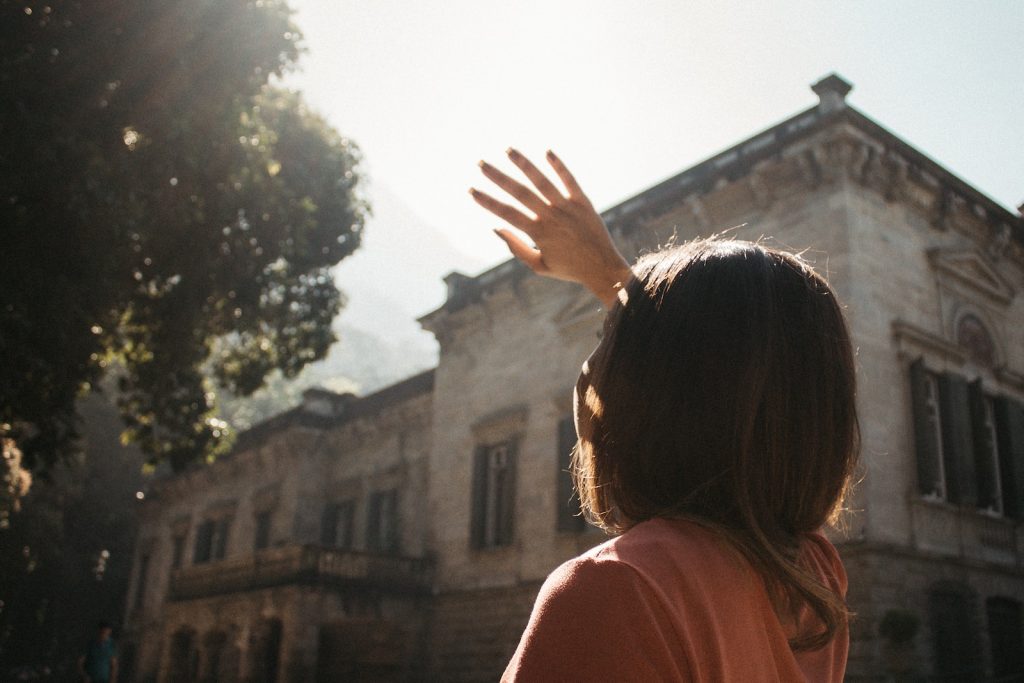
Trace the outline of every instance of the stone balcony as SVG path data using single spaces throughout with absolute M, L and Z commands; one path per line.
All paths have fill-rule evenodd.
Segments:
M 235 558 L 182 568 L 172 574 L 168 598 L 173 602 L 286 585 L 314 585 L 340 588 L 367 588 L 396 593 L 418 593 L 430 591 L 433 563 L 428 559 L 334 549 L 313 545 L 294 544 L 261 550 L 245 558 Z

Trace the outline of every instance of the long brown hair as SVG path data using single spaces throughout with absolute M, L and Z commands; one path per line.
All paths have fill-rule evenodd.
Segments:
M 824 627 L 812 633 L 799 633 L 789 642 L 794 649 L 815 649 L 827 643 L 849 616 L 844 601 L 798 560 L 801 537 L 836 519 L 857 459 L 859 436 L 855 407 L 854 359 L 848 330 L 837 299 L 827 282 L 798 256 L 749 242 L 708 238 L 644 256 L 634 268 L 634 276 L 607 318 L 604 338 L 585 365 L 577 386 L 577 427 L 580 439 L 574 457 L 574 475 L 586 515 L 608 531 L 621 532 L 650 517 L 686 517 L 721 531 L 763 576 L 779 618 L 789 621 L 801 605 L 809 605 Z

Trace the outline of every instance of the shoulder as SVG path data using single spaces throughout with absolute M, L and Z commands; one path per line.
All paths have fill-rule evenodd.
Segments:
M 729 586 L 731 592 L 744 585 L 754 588 L 758 582 L 750 564 L 731 542 L 718 532 L 695 522 L 686 520 L 656 518 L 637 525 L 618 538 L 591 551 L 595 558 L 614 559 L 632 568 L 652 585 L 678 595 L 666 596 L 673 603 L 685 593 L 689 600 L 703 596 L 717 594 L 716 586 Z
M 548 577 L 541 589 L 528 625 L 503 680 L 670 680 L 678 678 L 681 657 L 674 651 L 676 639 L 664 607 L 646 579 L 631 566 L 612 557 L 592 552 L 564 563 Z
M 588 611 L 614 611 L 620 602 L 633 602 L 639 598 L 648 598 L 650 591 L 646 581 L 635 568 L 612 555 L 597 553 L 588 553 L 564 563 L 552 572 L 544 583 L 539 594 L 538 605 L 542 599 L 547 606 L 575 606 Z M 599 601 L 595 596 L 603 596 Z

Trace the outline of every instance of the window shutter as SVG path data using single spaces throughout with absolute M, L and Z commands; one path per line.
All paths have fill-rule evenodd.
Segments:
M 225 557 L 231 520 L 227 517 L 223 517 L 217 523 L 215 538 L 214 559 L 222 559 Z
M 380 550 L 382 541 L 381 534 L 381 498 L 379 493 L 375 493 L 370 496 L 368 507 L 367 521 L 366 546 L 368 550 Z
M 320 541 L 323 546 L 331 547 L 335 546 L 337 538 L 338 515 L 339 507 L 335 504 L 328 504 L 324 509 L 321 524 L 321 536 Z
M 986 405 L 981 380 L 970 383 L 968 390 L 973 442 L 974 462 L 977 479 L 977 506 L 982 509 L 998 509 L 998 483 L 996 478 L 995 447 L 991 431 L 986 422 Z
M 487 493 L 487 451 L 485 446 L 478 446 L 475 451 L 473 461 L 472 483 L 470 521 L 470 538 L 471 548 L 483 548 L 486 525 Z
M 997 436 L 1005 515 L 1019 519 L 1024 519 L 1024 406 L 1005 397 L 997 397 L 995 401 Z
M 397 490 L 391 489 L 380 494 L 380 524 L 381 528 L 380 535 L 380 550 L 388 552 L 397 553 L 399 549 L 398 508 Z
M 968 385 L 964 378 L 946 374 L 939 377 L 943 451 L 947 489 L 947 498 L 950 502 L 974 507 L 977 503 L 977 490 L 973 439 L 972 435 Z
M 580 512 L 580 501 L 574 486 L 571 470 L 571 455 L 577 441 L 573 417 L 571 415 L 559 421 L 558 430 L 557 462 L 558 466 L 556 496 L 557 530 L 561 532 L 581 532 L 585 527 L 586 523 Z
M 498 497 L 498 537 L 495 545 L 508 545 L 512 543 L 514 535 L 516 482 L 517 443 L 513 440 L 508 445 L 506 463 L 498 489 L 495 493 Z
M 929 378 L 922 359 L 918 359 L 910 366 L 914 426 L 919 492 L 923 495 L 942 495 L 942 473 L 940 469 L 940 449 L 939 436 L 935 422 L 938 416 L 934 414 L 929 403 Z
M 197 564 L 207 562 L 211 559 L 214 528 L 214 522 L 209 520 L 202 523 L 197 530 L 193 562 Z

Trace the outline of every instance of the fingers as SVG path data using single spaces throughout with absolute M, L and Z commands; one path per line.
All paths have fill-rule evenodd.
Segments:
M 480 161 L 479 165 L 484 175 L 537 215 L 549 205 L 529 189 L 487 162 Z
M 558 156 L 553 151 L 548 150 L 546 154 L 547 160 L 564 184 L 568 191 L 571 198 L 585 199 L 585 195 L 574 177 Z
M 496 229 L 494 232 L 505 242 L 513 256 L 522 261 L 533 271 L 539 274 L 545 273 L 548 269 L 540 251 L 534 247 L 529 246 L 517 236 L 511 232 L 505 229 Z
M 533 225 L 533 220 L 518 210 L 511 206 L 495 199 L 489 195 L 475 188 L 470 188 L 469 192 L 475 201 L 481 206 L 508 223 L 528 233 Z
M 515 149 L 509 148 L 507 153 L 511 161 L 522 170 L 545 199 L 551 204 L 556 204 L 564 202 L 565 198 L 561 191 L 528 159 Z

